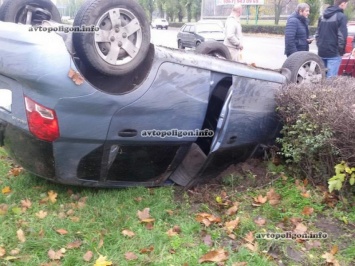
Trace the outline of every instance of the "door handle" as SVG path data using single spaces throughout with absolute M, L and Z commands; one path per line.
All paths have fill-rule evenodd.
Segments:
M 118 132 L 118 136 L 123 137 L 135 137 L 137 134 L 137 130 L 131 129 L 126 129 Z

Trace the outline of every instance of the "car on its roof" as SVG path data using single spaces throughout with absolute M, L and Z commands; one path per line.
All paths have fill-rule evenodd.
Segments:
M 167 20 L 162 18 L 156 18 L 158 19 L 154 19 L 151 24 L 152 28 L 161 29 L 165 29 L 167 30 L 169 26 L 169 24 Z
M 182 186 L 190 187 L 214 177 L 229 165 L 245 160 L 267 145 L 272 144 L 279 131 L 281 125 L 275 110 L 274 94 L 289 81 L 300 82 L 312 82 L 325 76 L 321 59 L 312 53 L 302 52 L 286 60 L 283 68 L 278 70 L 262 69 L 194 52 L 155 46 L 150 43 L 150 26 L 144 11 L 136 1 L 126 0 L 89 0 L 84 3 L 75 18 L 73 26 L 58 24 L 57 12 L 50 0 L 6 0 L 0 10 L 0 107 L 0 145 L 4 145 L 9 155 L 29 172 L 52 181 L 64 184 L 98 187 L 159 186 L 171 181 Z
M 186 47 L 190 48 L 194 48 L 198 46 L 203 42 L 208 41 L 214 41 L 223 42 L 224 38 L 224 31 L 222 27 L 216 23 L 185 23 L 180 29 L 177 35 L 178 48 L 183 49 Z

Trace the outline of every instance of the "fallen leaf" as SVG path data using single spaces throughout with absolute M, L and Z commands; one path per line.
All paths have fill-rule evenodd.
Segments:
M 24 233 L 22 229 L 19 229 L 17 232 L 17 238 L 18 238 L 20 242 L 24 243 L 26 240 Z
M 135 233 L 129 230 L 123 230 L 122 233 L 123 235 L 131 238 L 131 237 L 135 236 Z
M 199 263 L 208 262 L 222 262 L 227 260 L 228 258 L 228 253 L 223 249 L 219 249 L 208 252 L 199 259 Z
M 93 256 L 93 252 L 91 251 L 87 251 L 83 256 L 83 260 L 87 262 L 90 262 Z
M 14 249 L 10 251 L 10 255 L 15 256 L 19 254 L 20 253 L 20 249 L 16 248 L 17 249 Z
M 101 235 L 98 245 L 98 247 L 96 248 L 100 249 L 103 245 L 104 243 L 103 236 Z
M 24 208 L 28 208 L 26 209 L 31 208 L 32 203 L 31 202 L 29 199 L 23 199 L 25 200 L 21 200 L 21 206 Z
M 39 212 L 35 214 L 39 219 L 42 219 L 46 217 L 48 213 L 42 210 L 39 211 Z
M 20 175 L 22 173 L 23 169 L 22 167 L 13 167 L 11 170 L 10 168 L 9 175 L 16 176 Z
M 54 230 L 61 235 L 69 234 L 68 233 L 68 231 L 64 229 L 56 229 L 58 230 Z
M 181 233 L 181 228 L 177 225 L 176 224 L 173 228 L 173 231 L 179 234 Z
M 220 223 L 221 221 L 221 219 L 220 218 L 208 213 L 197 213 L 196 216 L 196 221 L 197 221 L 204 224 L 207 228 L 208 227 L 213 223 Z
M 11 188 L 9 186 L 5 186 L 2 190 L 2 194 L 7 194 L 11 193 Z
M 125 256 L 126 260 L 130 260 L 129 261 L 138 259 L 138 256 L 136 255 L 132 252 L 129 252 L 125 253 Z
M 8 205 L 6 204 L 0 204 L 0 215 L 5 215 L 7 213 L 8 209 Z
M 75 216 L 71 217 L 69 219 L 74 222 L 79 222 L 80 220 L 80 218 Z
M 84 79 L 79 72 L 76 71 L 72 69 L 70 69 L 68 73 L 68 77 L 73 80 L 76 85 L 80 85 L 84 83 Z
M 141 202 L 142 201 L 142 197 L 138 197 L 133 199 L 137 202 Z
M 247 241 L 247 242 L 252 244 L 254 241 L 255 240 L 254 235 L 252 231 L 249 232 L 245 235 L 244 240 Z
M 150 223 L 154 221 L 156 219 L 151 218 L 150 215 L 150 208 L 146 208 L 142 211 L 140 211 L 138 210 L 137 214 L 138 218 L 142 221 L 140 222 L 146 223 Z
M 314 212 L 314 209 L 310 207 L 304 207 L 304 208 L 301 214 L 309 216 L 310 215 Z
M 0 258 L 4 256 L 6 254 L 6 250 L 2 247 L 0 247 Z
M 146 227 L 147 230 L 151 230 L 155 228 L 154 227 L 153 223 L 146 223 L 145 227 Z
M 332 253 L 327 252 L 325 253 L 321 256 L 321 257 L 327 260 L 326 261 L 326 262 L 332 264 L 334 266 L 340 266 L 339 262 L 337 261 Z
M 112 262 L 110 261 L 106 261 L 106 257 L 105 257 L 101 255 L 100 255 L 98 259 L 96 261 L 94 265 L 95 266 L 108 266 L 112 265 Z
M 48 192 L 48 199 L 53 203 L 54 203 L 58 200 L 56 199 L 57 197 L 57 193 L 51 190 Z
M 307 228 L 304 224 L 301 223 L 297 224 L 297 225 L 293 232 L 297 234 L 304 234 L 307 230 Z
M 170 237 L 172 237 L 177 235 L 179 234 L 172 229 L 170 229 L 165 233 Z
M 237 213 L 239 207 L 239 203 L 237 202 L 235 202 L 233 206 L 229 208 L 226 212 L 227 213 L 225 214 L 230 216 L 236 214 L 236 211 Z
M 141 254 L 145 254 L 150 253 L 154 251 L 154 246 L 149 246 L 151 247 L 141 249 L 140 252 Z
M 305 191 L 307 192 L 301 193 L 301 194 L 302 197 L 306 198 L 310 198 L 310 196 L 311 196 L 309 191 Z
M 267 193 L 266 195 L 268 200 L 269 200 L 270 205 L 274 205 L 278 204 L 281 198 L 281 196 L 277 193 L 275 192 L 274 188 L 271 188 Z
M 230 234 L 235 230 L 238 225 L 240 221 L 240 218 L 239 217 L 235 218 L 237 219 L 227 222 L 226 221 L 224 227 L 228 234 Z
M 293 217 L 288 220 L 292 223 L 292 224 L 296 226 L 298 224 L 302 221 L 302 218 Z
M 48 257 L 52 260 L 59 260 L 64 256 L 61 250 L 55 251 L 51 249 L 50 249 L 47 254 L 48 254 Z
M 254 201 L 253 206 L 260 206 L 262 204 L 266 203 L 268 198 L 266 196 L 264 197 L 261 195 L 256 196 L 258 197 L 254 197 Z
M 336 245 L 334 245 L 331 250 L 330 253 L 334 255 L 338 252 L 338 246 Z
M 78 248 L 82 245 L 82 241 L 78 240 L 73 241 L 75 242 L 68 243 L 66 247 L 69 249 L 73 249 Z
M 257 243 L 251 244 L 253 243 L 247 243 L 243 245 L 253 252 L 257 252 L 258 250 L 258 245 Z
M 256 217 L 258 218 L 254 219 L 255 224 L 260 225 L 258 226 L 262 226 L 266 224 L 266 219 L 265 219 L 261 217 Z
M 171 210 L 166 210 L 167 213 L 171 216 L 175 213 Z
M 202 239 L 205 245 L 210 246 L 214 245 L 213 244 L 213 243 L 212 239 L 210 235 L 205 235 L 207 236 L 203 237 L 203 239 Z

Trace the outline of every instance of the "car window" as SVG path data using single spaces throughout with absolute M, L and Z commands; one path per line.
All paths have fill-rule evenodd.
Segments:
M 162 19 L 161 22 L 168 22 L 164 19 Z
M 217 24 L 211 24 L 213 23 L 209 24 L 205 23 L 204 24 L 200 24 L 196 26 L 196 32 L 200 33 L 201 32 L 223 32 L 223 29 Z
M 184 29 L 182 30 L 185 32 L 189 32 L 191 26 L 190 25 L 186 25 Z
M 190 28 L 189 32 L 193 32 L 191 33 L 195 32 L 195 26 L 193 24 Z

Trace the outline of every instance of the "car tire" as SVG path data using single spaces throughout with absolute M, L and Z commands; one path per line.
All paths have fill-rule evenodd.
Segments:
M 230 53 L 227 47 L 223 44 L 219 42 L 215 41 L 209 41 L 201 43 L 198 47 L 197 45 L 195 52 L 201 54 L 205 54 L 220 58 L 226 59 L 227 60 L 231 60 L 232 58 Z
M 120 76 L 131 72 L 137 68 L 144 60 L 148 52 L 150 44 L 150 27 L 144 10 L 137 2 L 129 0 L 116 0 L 112 1 L 98 0 L 88 0 L 80 9 L 74 21 L 74 26 L 95 26 L 100 30 L 93 32 L 82 32 L 73 34 L 73 42 L 76 53 L 81 60 L 103 74 L 113 76 Z
M 168 27 L 165 27 L 166 30 L 168 30 Z
M 0 10 L 0 20 L 5 22 L 9 22 L 26 24 L 27 12 L 24 12 L 27 5 L 31 6 L 31 7 L 43 9 L 45 12 L 40 11 L 33 13 L 31 23 L 33 25 L 39 25 L 44 20 L 52 20 L 61 23 L 61 16 L 57 8 L 52 1 L 48 0 L 5 0 L 3 4 L 1 5 Z
M 185 47 L 183 45 L 181 40 L 178 40 L 178 49 L 185 49 Z
M 201 42 L 199 41 L 197 41 L 195 45 L 196 47 L 196 48 L 201 45 Z
M 282 67 L 282 68 L 286 68 L 291 71 L 290 82 L 301 84 L 299 83 L 317 83 L 321 81 L 325 76 L 325 67 L 323 62 L 321 58 L 317 55 L 313 53 L 305 51 L 300 51 L 293 54 L 287 58 Z

